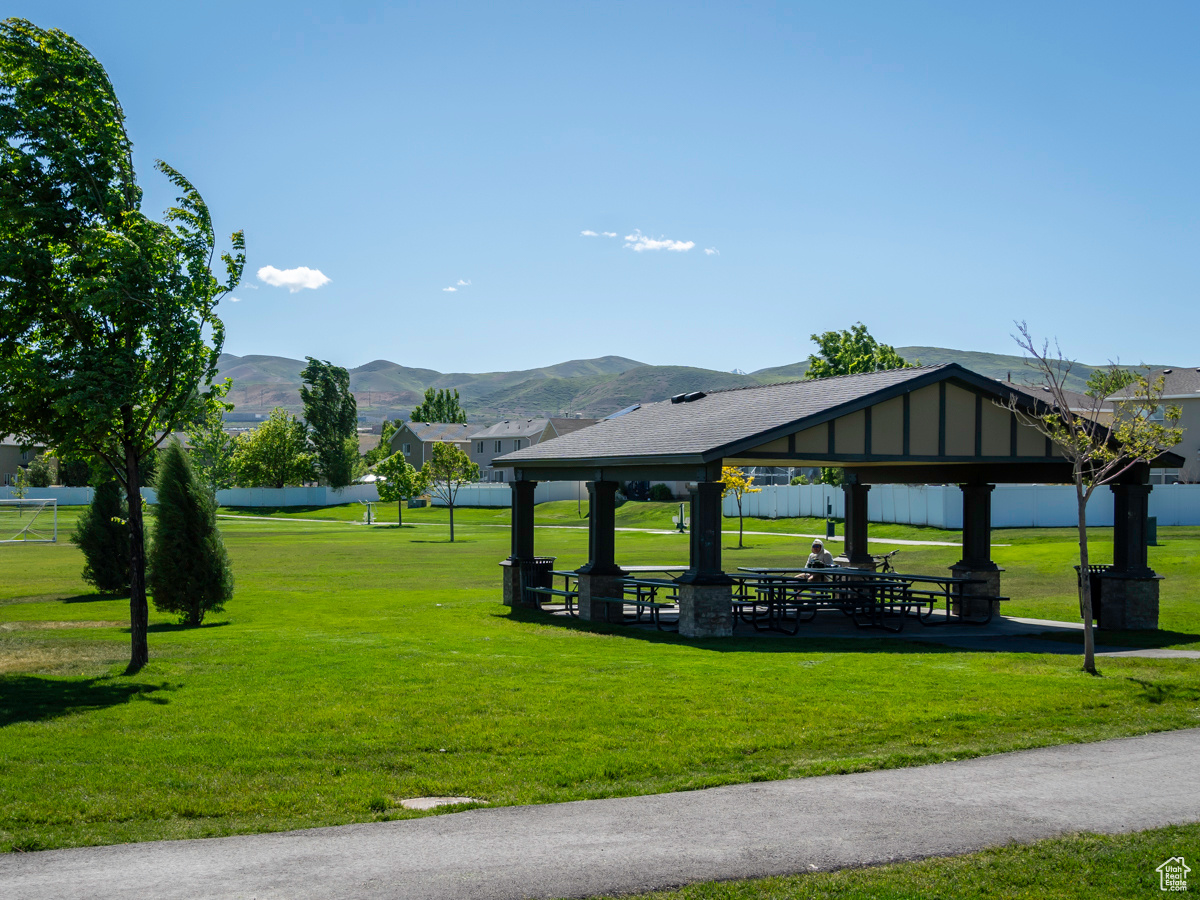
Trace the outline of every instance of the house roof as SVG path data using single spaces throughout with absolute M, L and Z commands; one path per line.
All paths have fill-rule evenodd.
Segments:
M 1149 384 L 1154 385 L 1159 377 L 1163 377 L 1163 400 L 1200 398 L 1200 368 L 1188 367 L 1173 367 L 1151 371 L 1148 375 Z M 1117 400 L 1128 398 L 1132 390 L 1127 387 L 1111 395 L 1110 399 Z
M 471 427 L 465 424 L 449 423 L 421 423 L 409 422 L 403 424 L 420 442 L 465 442 L 470 440 L 469 433 Z
M 1075 412 L 1113 412 L 1113 403 L 1107 399 L 1100 399 L 1084 393 L 1064 389 L 1062 392 L 1069 405 L 1070 409 Z M 1049 387 L 1038 385 L 1031 385 L 1002 381 L 1005 386 L 1050 404 L 1052 399 Z
M 571 433 L 595 424 L 600 420 L 593 418 L 564 418 L 550 418 L 547 423 L 553 427 L 554 431 L 558 437 Z
M 548 422 L 546 418 L 522 418 L 520 419 L 508 419 L 482 430 L 476 431 L 470 434 L 469 440 L 484 440 L 489 439 L 527 437 L 532 438 L 540 436 Z
M 643 405 L 623 415 L 498 458 L 493 464 L 512 465 L 604 459 L 620 460 L 653 459 L 683 456 L 693 460 L 716 458 L 746 440 L 769 439 L 769 433 L 883 392 L 924 380 L 934 381 L 951 368 L 998 388 L 998 383 L 951 364 L 714 391 L 687 402 L 663 401 Z

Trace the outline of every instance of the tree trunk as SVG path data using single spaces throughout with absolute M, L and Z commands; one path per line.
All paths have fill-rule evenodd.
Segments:
M 144 525 L 140 486 L 140 464 L 136 450 L 127 443 L 124 448 L 125 458 L 128 517 L 128 525 L 130 537 L 130 613 L 131 653 L 129 671 L 137 671 L 148 663 L 148 607 L 146 591 Z
M 398 500 L 398 527 L 402 527 L 402 518 L 403 498 Z
M 743 541 L 744 519 L 742 508 L 741 499 L 739 496 L 738 500 L 739 522 L 739 548 L 743 548 Z
M 450 542 L 454 542 L 454 510 L 453 499 L 451 498 L 448 505 L 449 509 L 450 535 Z
M 1081 487 L 1077 484 L 1078 519 L 1080 558 L 1081 611 L 1084 627 L 1084 670 L 1091 674 L 1096 675 L 1093 621 L 1093 613 L 1090 578 L 1088 570 L 1089 558 L 1086 524 L 1086 506 L 1087 498 Z

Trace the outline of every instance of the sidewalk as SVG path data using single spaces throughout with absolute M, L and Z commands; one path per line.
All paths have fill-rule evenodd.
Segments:
M 514 900 L 647 891 L 701 880 L 749 878 L 965 853 L 1012 841 L 1029 842 L 1081 829 L 1112 834 L 1200 820 L 1200 728 L 1087 744 L 1060 746 L 915 768 L 742 785 L 689 792 L 539 806 L 481 809 L 414 820 L 194 841 L 163 842 L 0 856 L 0 897 L 28 900 L 152 897 L 156 900 L 214 898 L 393 898 L 407 900 Z

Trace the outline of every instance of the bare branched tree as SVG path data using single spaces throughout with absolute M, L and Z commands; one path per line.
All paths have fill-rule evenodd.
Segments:
M 1110 399 L 1076 393 L 1064 387 L 1073 365 L 1064 357 L 1056 341 L 1053 352 L 1048 341 L 1036 343 L 1024 321 L 1015 323 L 1018 333 L 1012 336 L 1027 356 L 1027 363 L 1038 376 L 1033 386 L 1045 394 L 1032 409 L 1015 396 L 1007 404 L 1021 423 L 1031 426 L 1050 439 L 1071 467 L 1077 498 L 1081 584 L 1080 608 L 1084 626 L 1084 670 L 1096 675 L 1091 587 L 1088 575 L 1087 503 L 1098 486 L 1112 483 L 1140 463 L 1149 463 L 1182 440 L 1182 430 L 1174 427 L 1181 414 L 1178 407 L 1162 408 L 1163 380 L 1161 376 L 1152 383 L 1145 375 L 1134 373 L 1134 379 Z

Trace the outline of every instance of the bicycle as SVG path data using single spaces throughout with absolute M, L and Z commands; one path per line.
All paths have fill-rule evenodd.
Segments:
M 894 572 L 895 570 L 890 561 L 892 557 L 901 551 L 898 549 L 882 555 L 872 555 L 872 558 L 878 567 L 877 572 L 883 573 Z

